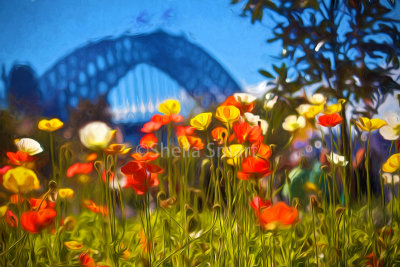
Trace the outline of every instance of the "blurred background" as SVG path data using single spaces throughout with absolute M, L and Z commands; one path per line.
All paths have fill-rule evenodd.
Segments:
M 245 5 L 254 1 L 244 1 L 234 5 L 229 0 L 177 1 L 168 0 L 130 1 L 120 0 L 116 1 L 96 0 L 72 2 L 65 0 L 20 0 L 16 1 L 0 1 L 0 20 L 2 31 L 0 58 L 2 81 L 0 85 L 0 105 L 2 109 L 15 109 L 17 113 L 38 114 L 48 116 L 57 116 L 66 121 L 71 115 L 81 122 L 96 119 L 110 120 L 134 131 L 142 123 L 148 120 L 163 100 L 174 97 L 183 103 L 182 115 L 186 116 L 221 102 L 228 96 L 238 91 L 244 91 L 262 97 L 268 89 L 266 79 L 258 72 L 261 68 L 271 73 L 274 66 L 286 61 L 280 55 L 287 53 L 280 42 L 266 42 L 274 36 L 273 29 L 281 20 L 270 14 L 255 23 L 250 23 L 248 12 L 245 17 L 243 11 Z M 379 106 L 379 112 L 383 114 L 398 104 L 391 95 L 385 102 L 390 104 Z M 400 8 L 398 3 L 388 15 L 396 18 Z

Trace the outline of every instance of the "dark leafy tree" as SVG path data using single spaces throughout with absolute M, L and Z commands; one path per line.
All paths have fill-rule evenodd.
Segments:
M 281 42 L 283 54 L 279 57 L 285 62 L 280 66 L 272 66 L 278 78 L 264 70 L 260 70 L 261 74 L 272 81 L 268 83 L 273 86 L 272 92 L 280 96 L 290 96 L 302 90 L 309 88 L 315 92 L 319 92 L 333 99 L 346 99 L 348 104 L 354 107 L 354 114 L 373 115 L 389 94 L 393 94 L 400 86 L 398 82 L 400 45 L 399 22 L 393 13 L 394 1 L 362 0 L 293 0 L 281 1 L 259 0 L 247 0 L 243 8 L 244 15 L 250 14 L 252 23 L 262 20 L 265 14 L 277 21 L 273 29 L 273 37 L 267 42 Z M 347 123 L 342 125 L 343 138 L 343 152 L 349 156 L 349 152 L 345 145 L 348 141 Z M 342 112 L 342 116 L 346 119 L 346 106 Z M 240 1 L 234 0 L 233 4 Z

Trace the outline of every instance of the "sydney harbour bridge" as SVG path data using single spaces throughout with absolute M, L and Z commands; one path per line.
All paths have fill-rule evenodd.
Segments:
M 188 112 L 195 106 L 200 106 L 206 108 L 212 104 L 221 102 L 228 96 L 240 90 L 240 87 L 220 63 L 199 46 L 189 41 L 183 36 L 175 36 L 162 31 L 157 31 L 152 33 L 137 35 L 123 35 L 116 37 L 107 37 L 97 41 L 88 43 L 61 58 L 41 75 L 37 77 L 37 84 L 42 104 L 45 108 L 45 114 L 67 119 L 69 110 L 77 106 L 80 101 L 86 99 L 94 100 L 100 96 L 105 96 L 111 108 L 114 122 L 125 124 L 137 124 L 149 119 L 163 100 L 170 98 L 179 99 L 183 104 L 183 109 Z M 8 75 L 3 75 L 3 79 L 6 89 L 11 90 L 15 87 L 7 77 L 12 76 L 12 69 Z

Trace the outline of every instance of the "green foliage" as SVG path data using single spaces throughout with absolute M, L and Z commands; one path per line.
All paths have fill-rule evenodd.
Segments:
M 400 35 L 398 30 L 399 20 L 395 19 L 389 4 L 395 4 L 387 1 L 366 1 L 310 0 L 302 1 L 292 0 L 288 1 L 248 0 L 243 8 L 243 15 L 250 14 L 252 23 L 262 20 L 265 12 L 277 22 L 273 29 L 273 36 L 267 41 L 281 43 L 283 51 L 279 58 L 284 62 L 290 62 L 290 65 L 273 66 L 277 78 L 269 84 L 274 85 L 273 92 L 279 95 L 286 94 L 291 95 L 305 88 L 311 88 L 315 91 L 338 99 L 342 98 L 350 100 L 350 105 L 357 107 L 359 101 L 365 102 L 364 109 L 357 111 L 370 115 L 376 112 L 387 96 L 400 88 L 396 74 L 399 67 L 399 55 Z M 273 79 L 273 75 L 263 69 L 259 72 L 268 79 Z

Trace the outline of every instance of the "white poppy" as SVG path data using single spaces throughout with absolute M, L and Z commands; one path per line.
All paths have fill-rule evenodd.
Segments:
M 315 105 L 319 105 L 324 104 L 326 103 L 326 99 L 325 96 L 319 93 L 317 93 L 313 95 L 312 96 L 309 100 L 310 102 L 311 103 Z
M 103 122 L 95 121 L 96 122 L 91 122 L 79 130 L 79 135 L 81 143 L 86 147 L 90 149 L 95 150 L 103 149 L 107 148 L 109 143 L 114 136 L 115 130 L 112 130 L 107 124 Z
M 17 149 L 30 155 L 31 156 L 41 153 L 43 150 L 43 149 L 40 144 L 36 140 L 29 138 L 23 138 L 16 142 Z
M 268 111 L 269 110 L 271 110 L 276 103 L 278 99 L 278 96 L 274 96 L 272 93 L 268 93 L 267 95 L 266 93 L 264 105 L 264 109 Z
M 309 110 L 312 105 L 308 104 L 303 104 L 299 105 L 296 109 L 296 111 L 297 111 L 299 115 L 305 115 Z
M 236 93 L 232 96 L 234 96 L 235 100 L 239 102 L 240 103 L 245 104 L 249 104 L 255 101 L 256 99 L 256 97 L 250 94 L 244 93 Z
M 392 113 L 386 118 L 387 124 L 379 129 L 379 132 L 385 140 L 389 140 L 391 141 L 398 140 L 400 137 L 400 119 L 399 114 L 395 113 Z
M 282 125 L 283 129 L 290 132 L 293 132 L 300 128 L 304 128 L 306 124 L 306 121 L 304 117 L 303 116 L 289 115 L 289 116 L 285 118 L 285 120 Z
M 395 184 L 399 183 L 400 179 L 399 175 L 394 175 L 390 173 L 383 173 L 382 176 L 382 178 L 384 182 L 384 184 L 393 184 L 391 183 Z
M 268 127 L 268 123 L 266 120 L 260 119 L 261 118 L 257 115 L 251 114 L 253 113 L 246 112 L 245 114 L 244 112 L 245 119 L 249 124 L 251 126 L 258 126 L 258 124 L 261 128 L 263 136 L 264 135 L 267 133 Z
M 347 165 L 348 163 L 344 156 L 331 152 L 331 153 L 326 155 L 328 162 L 330 162 L 332 164 L 343 167 Z

